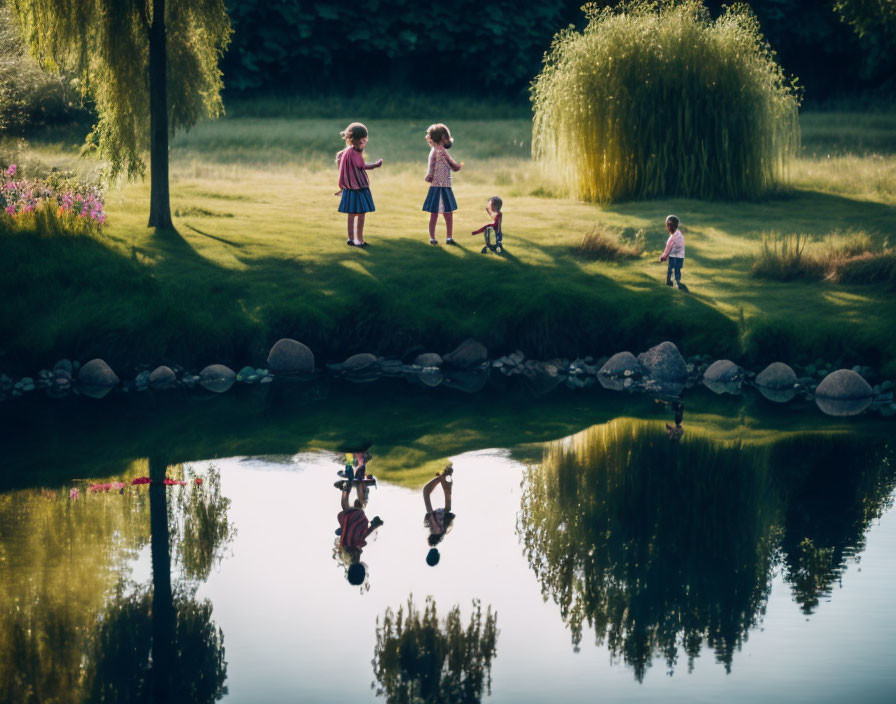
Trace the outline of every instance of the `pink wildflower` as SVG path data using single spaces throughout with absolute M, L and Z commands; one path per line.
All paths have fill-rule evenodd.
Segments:
M 10 164 L 10 165 L 5 173 L 9 176 L 14 176 L 16 172 L 17 169 L 16 164 Z
M 194 484 L 197 486 L 201 486 L 203 482 L 202 478 L 200 477 L 198 477 L 194 479 Z
M 149 484 L 151 481 L 149 477 L 139 477 L 132 480 L 131 485 L 138 485 Z
M 15 205 L 10 205 L 6 207 L 5 211 L 10 215 L 15 215 L 16 213 L 16 209 Z
M 69 496 L 70 500 L 77 500 L 79 496 L 79 489 L 73 487 L 70 491 Z

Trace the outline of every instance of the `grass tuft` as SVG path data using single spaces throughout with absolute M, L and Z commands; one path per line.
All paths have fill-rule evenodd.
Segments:
M 817 240 L 800 233 L 783 235 L 772 233 L 763 236 L 761 252 L 754 259 L 752 273 L 753 277 L 779 281 L 790 281 L 802 278 L 857 284 L 887 283 L 896 285 L 896 253 L 885 244 L 876 247 L 871 236 L 865 232 L 854 232 L 845 234 L 835 233 Z
M 631 240 L 631 243 L 624 243 L 620 241 L 621 237 L 600 226 L 596 226 L 584 236 L 581 242 L 575 249 L 575 254 L 582 259 L 590 260 L 615 261 L 639 258 L 645 249 L 645 237 L 643 231 L 638 231 Z

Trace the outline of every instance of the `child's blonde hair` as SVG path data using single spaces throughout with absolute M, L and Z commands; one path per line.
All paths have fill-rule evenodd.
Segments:
M 365 125 L 359 122 L 353 122 L 346 127 L 340 134 L 347 144 L 355 146 L 359 143 L 361 139 L 368 137 L 368 131 Z
M 453 141 L 448 127 L 444 124 L 440 123 L 430 125 L 427 129 L 427 136 L 435 143 L 440 143 L 447 149 L 451 148 Z

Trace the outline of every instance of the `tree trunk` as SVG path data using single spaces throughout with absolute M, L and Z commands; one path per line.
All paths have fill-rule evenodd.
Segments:
M 150 128 L 151 134 L 150 157 L 151 187 L 150 212 L 148 226 L 160 229 L 173 229 L 170 207 L 169 182 L 169 160 L 168 147 L 169 133 L 167 91 L 167 52 L 165 18 L 165 0 L 153 0 L 152 22 L 149 32 L 149 62 Z
M 166 487 L 163 483 L 168 463 L 158 458 L 150 458 L 150 474 L 151 482 L 149 486 L 152 578 L 153 585 L 151 625 L 152 634 L 150 684 L 152 694 L 151 701 L 160 704 L 170 702 L 174 695 L 172 684 L 175 662 L 174 640 L 176 619 L 171 581 L 171 564 Z

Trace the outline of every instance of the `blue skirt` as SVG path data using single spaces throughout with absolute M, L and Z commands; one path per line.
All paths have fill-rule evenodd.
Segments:
M 375 211 L 375 207 L 369 187 L 355 190 L 347 189 L 343 189 L 338 212 L 356 214 L 371 212 Z
M 422 210 L 430 213 L 451 212 L 455 211 L 458 207 L 451 187 L 430 187 L 425 201 Z

